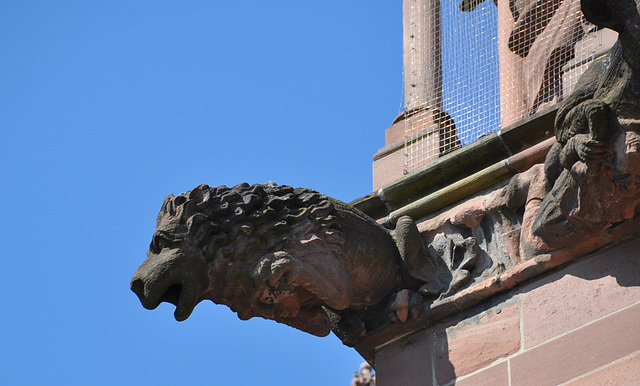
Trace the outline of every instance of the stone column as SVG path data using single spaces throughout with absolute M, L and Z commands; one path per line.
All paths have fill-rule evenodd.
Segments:
M 500 98 L 501 127 L 506 127 L 518 121 L 526 116 L 526 106 L 523 100 L 522 87 L 523 87 L 522 58 L 512 52 L 508 47 L 508 43 L 510 35 L 515 25 L 515 21 L 512 14 L 509 0 L 498 0 L 498 30 Z
M 403 0 L 403 33 L 405 100 L 405 107 L 408 111 L 425 105 L 442 109 L 442 78 L 441 45 L 440 0 Z
M 375 190 L 435 160 L 443 153 L 458 146 L 459 142 L 453 129 L 451 118 L 442 111 L 442 73 L 441 0 L 403 0 L 404 97 L 405 101 L 404 112 L 395 119 L 391 127 L 385 131 L 385 146 L 374 155 L 373 176 L 373 186 Z
M 442 107 L 441 9 L 441 0 L 404 0 L 403 5 L 405 96 L 405 118 L 404 122 L 405 156 L 405 164 L 402 173 L 408 173 L 437 159 L 441 153 L 440 146 L 444 136 L 439 120 Z

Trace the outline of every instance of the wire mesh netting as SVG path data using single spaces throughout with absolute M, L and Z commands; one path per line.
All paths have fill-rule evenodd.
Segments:
M 475 140 L 553 106 L 569 94 L 580 76 L 592 61 L 606 53 L 616 39 L 615 33 L 597 29 L 586 21 L 581 13 L 579 0 L 404 0 L 404 106 L 405 174 Z

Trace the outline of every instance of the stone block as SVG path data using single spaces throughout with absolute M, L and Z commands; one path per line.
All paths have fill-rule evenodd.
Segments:
M 637 385 L 640 379 L 640 350 L 636 353 L 598 369 L 585 376 L 580 377 L 565 384 L 567 386 L 587 386 L 591 385 L 595 386 L 606 385 L 628 386 Z
M 511 367 L 511 380 L 513 385 L 533 385 L 537 386 L 554 385 L 573 379 L 636 352 L 640 346 L 640 331 L 637 326 L 640 315 L 640 303 L 631 307 L 590 324 L 556 339 L 525 352 L 510 359 Z
M 376 386 L 419 386 L 432 384 L 432 340 L 430 331 L 422 331 L 383 347 L 377 351 L 375 356 L 376 366 Z
M 462 380 L 457 380 L 455 384 L 457 386 L 509 386 L 508 363 L 505 361 L 481 371 L 469 377 Z
M 520 319 L 519 302 L 515 299 L 510 299 L 481 313 L 450 326 L 441 326 L 436 329 L 435 336 L 435 358 L 436 379 L 438 384 L 444 384 L 456 378 L 473 372 L 489 365 L 501 358 L 506 358 L 520 349 Z
M 399 120 L 397 117 L 392 126 L 385 130 L 385 145 L 388 146 L 395 143 L 403 140 L 405 133 L 405 123 L 404 119 Z
M 397 150 L 389 153 L 381 157 L 374 160 L 372 168 L 373 176 L 373 191 L 377 191 L 383 186 L 396 180 L 404 176 L 403 172 L 405 163 L 404 148 L 402 147 Z
M 528 286 L 523 289 L 523 345 L 526 350 L 559 335 L 634 303 L 640 301 L 640 264 L 638 264 L 637 253 L 640 247 L 640 239 L 638 239 L 595 254 L 591 257 L 570 266 Z

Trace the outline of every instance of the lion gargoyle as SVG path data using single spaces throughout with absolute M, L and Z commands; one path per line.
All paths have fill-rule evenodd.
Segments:
M 326 336 L 334 325 L 335 315 L 356 314 L 369 306 L 392 301 L 396 292 L 410 289 L 425 296 L 437 295 L 444 289 L 435 274 L 434 262 L 425 256 L 421 237 L 413 221 L 408 216 L 398 221 L 395 231 L 389 231 L 361 212 L 343 203 L 312 190 L 269 184 L 261 185 L 240 184 L 232 188 L 200 186 L 182 195 L 166 197 L 157 220 L 157 228 L 151 243 L 147 260 L 136 270 L 130 285 L 145 308 L 154 309 L 163 301 L 176 305 L 175 318 L 180 321 L 188 318 L 197 303 L 206 299 L 229 306 L 243 320 L 258 316 L 286 324 L 317 336 Z M 397 319 L 406 320 L 406 304 L 395 301 Z

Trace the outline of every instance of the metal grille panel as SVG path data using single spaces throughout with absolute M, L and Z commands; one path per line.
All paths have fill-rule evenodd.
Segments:
M 586 21 L 580 12 L 580 0 L 404 0 L 404 83 L 405 173 L 410 172 L 482 137 L 555 105 L 571 92 L 579 77 L 593 60 L 605 54 L 616 39 L 615 33 L 603 30 L 599 31 Z

